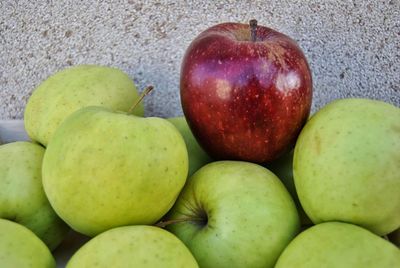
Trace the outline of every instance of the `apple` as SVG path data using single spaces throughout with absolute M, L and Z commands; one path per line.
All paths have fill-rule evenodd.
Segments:
M 294 155 L 294 176 L 295 186 L 302 206 L 307 214 L 314 223 L 319 223 L 327 221 L 341 221 L 356 224 L 370 230 L 379 235 L 385 235 L 400 227 L 400 109 L 392 105 L 379 101 L 364 99 L 342 99 L 330 103 L 315 114 L 308 122 L 302 131 L 296 145 Z
M 25 227 L 21 225 L 11 221 L 3 219 L 0 219 L 0 267 L 9 268 L 7 267 L 14 268 L 36 267 L 45 268 L 55 268 L 56 264 L 54 259 L 46 245 L 31 231 Z
M 252 19 L 251 24 L 229 23 L 218 24 L 206 30 L 196 37 L 187 49 L 181 68 L 180 87 L 181 103 L 185 116 L 194 135 L 204 150 L 213 158 L 222 160 L 233 159 L 262 163 L 274 160 L 292 148 L 301 129 L 305 123 L 310 111 L 312 96 L 312 77 L 306 58 L 296 42 L 284 34 L 263 26 L 257 26 L 256 21 Z
M 238 161 L 219 161 L 208 164 L 197 171 L 188 181 L 174 206 L 159 226 L 165 226 L 185 243 L 196 259 L 200 267 L 253 267 L 273 267 L 279 255 L 299 230 L 299 220 L 295 205 L 290 195 L 280 180 L 270 171 L 256 164 Z
M 266 163 L 266 167 L 276 175 L 283 183 L 291 195 L 296 205 L 299 215 L 302 227 L 307 227 L 313 224 L 304 211 L 301 205 L 295 188 L 293 176 L 293 151 L 289 151 L 291 152 L 286 153 L 279 158 L 267 164 Z
M 185 117 L 181 116 L 182 117 L 167 118 L 178 130 L 181 134 L 185 141 L 187 147 L 189 159 L 189 171 L 188 176 L 190 177 L 193 173 L 206 164 L 212 161 L 211 159 L 204 151 L 200 146 L 193 135 L 186 121 Z
M 69 268 L 94 267 L 100 268 L 119 267 L 147 267 L 151 268 L 156 267 L 171 267 L 194 268 L 198 266 L 196 261 L 190 252 L 181 241 L 172 234 L 160 228 L 152 226 L 125 226 L 109 230 L 97 236 L 88 242 L 73 255 L 66 267 Z
M 23 225 L 35 233 L 52 250 L 58 246 L 69 230 L 68 226 L 59 218 L 50 205 L 43 189 L 41 169 L 43 157 L 45 151 L 43 147 L 29 142 L 16 142 L 0 145 L 0 218 L 11 220 Z
M 180 133 L 171 123 L 164 119 L 154 117 L 144 118 L 121 112 L 115 112 L 103 107 L 85 107 L 69 116 L 56 131 L 46 150 L 43 162 L 43 181 L 44 189 L 52 206 L 61 218 L 75 230 L 89 236 L 93 236 L 99 233 L 118 226 L 138 224 L 152 224 L 158 221 L 172 206 L 185 183 L 188 172 L 188 155 L 185 143 Z
M 275 268 L 282 268 L 292 267 L 301 268 L 318 268 L 322 267 L 339 268 L 362 268 L 366 267 L 387 268 L 400 267 L 400 250 L 389 242 L 372 233 L 367 230 L 355 225 L 337 222 L 329 222 L 316 225 L 308 229 L 300 234 L 288 245 L 279 258 Z
M 57 128 L 66 117 L 75 111 L 83 107 L 92 105 L 108 107 L 108 108 L 119 111 L 128 111 L 132 104 L 138 97 L 137 90 L 132 80 L 125 73 L 118 69 L 103 66 L 91 65 L 81 65 L 63 70 L 50 77 L 37 87 L 30 98 L 26 106 L 24 117 L 25 128 L 30 138 L 35 141 L 47 146 Z M 143 107 L 140 103 L 132 113 L 143 116 Z

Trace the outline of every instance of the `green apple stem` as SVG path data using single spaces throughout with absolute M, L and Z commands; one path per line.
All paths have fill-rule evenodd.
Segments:
M 203 222 L 205 220 L 201 218 L 179 218 L 181 219 L 176 219 L 164 221 L 161 221 L 155 224 L 155 226 L 162 228 L 164 228 L 169 225 L 183 222 L 192 221 L 199 221 Z
M 133 112 L 133 111 L 136 107 L 143 99 L 143 98 L 151 92 L 154 88 L 154 87 L 150 85 L 151 86 L 147 86 L 143 91 L 139 97 L 136 101 L 131 107 L 128 111 L 129 114 Z
M 255 19 L 251 19 L 249 22 L 249 24 L 251 32 L 251 40 L 254 42 L 256 42 L 257 38 L 257 20 Z

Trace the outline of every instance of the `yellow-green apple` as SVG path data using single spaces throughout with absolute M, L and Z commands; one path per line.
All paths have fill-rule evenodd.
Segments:
M 185 143 L 180 133 L 171 123 L 164 119 L 154 117 L 144 118 L 121 112 L 115 112 L 103 107 L 85 107 L 69 116 L 57 130 L 47 148 L 43 162 L 43 179 L 44 189 L 51 204 L 60 217 L 75 230 L 88 236 L 92 236 L 111 228 L 124 225 L 141 224 L 152 224 L 159 220 L 172 206 L 185 183 L 188 171 L 188 156 Z
M 279 258 L 275 268 L 282 268 L 292 267 L 301 268 L 318 268 L 322 267 L 337 268 L 387 268 L 400 267 L 400 250 L 389 242 L 365 229 L 352 224 L 337 222 L 326 222 L 314 226 L 301 233 L 288 245 Z
M 185 117 L 181 116 L 182 117 L 168 118 L 168 119 L 179 131 L 182 135 L 185 141 L 187 147 L 189 159 L 189 171 L 188 176 L 190 177 L 193 173 L 206 164 L 212 161 L 211 159 L 204 151 L 200 146 L 193 135 L 186 121 Z
M 198 266 L 196 261 L 190 252 L 181 241 L 172 234 L 160 228 L 152 226 L 139 226 L 127 226 L 115 228 L 107 231 L 97 236 L 88 242 L 76 252 L 67 264 L 67 268 L 97 267 L 98 268 L 121 267 L 132 267 L 151 268 L 155 267 L 176 268 L 197 268 Z
M 181 239 L 191 251 L 201 267 L 253 267 L 273 267 L 279 255 L 299 230 L 299 220 L 295 205 L 290 195 L 280 180 L 270 171 L 258 165 L 250 163 L 237 161 L 220 161 L 208 164 L 198 170 L 188 181 L 174 206 L 160 226 L 164 225 Z
M 41 239 L 46 243 L 48 247 L 52 250 L 60 243 L 68 231 L 68 227 L 56 214 L 48 201 L 42 186 L 42 164 L 43 156 L 45 152 L 44 148 L 39 145 L 28 142 L 16 142 L 5 144 L 0 146 L 0 218 L 11 220 L 23 225 L 31 230 Z
M 122 111 L 128 111 L 132 104 L 138 97 L 137 90 L 132 80 L 125 73 L 118 69 L 109 67 L 93 65 L 81 65 L 63 70 L 51 76 L 36 88 L 29 100 L 27 104 L 24 117 L 25 129 L 32 140 L 37 141 L 45 146 L 47 145 L 60 123 L 69 115 L 82 107 L 94 105 L 107 107 L 113 110 Z M 139 115 L 143 115 L 143 108 L 140 103 L 132 113 Z
M 380 235 L 385 235 L 400 227 L 400 109 L 390 104 L 379 101 L 364 99 L 342 99 L 330 103 L 315 114 L 307 123 L 300 135 L 295 148 L 294 157 L 294 176 L 295 186 L 302 206 L 309 217 L 315 224 L 327 221 L 341 221 L 356 224 L 366 228 Z
M 310 111 L 312 96 L 312 82 L 311 73 L 305 56 L 294 40 L 284 34 L 264 26 L 258 26 L 255 20 L 251 20 L 250 24 L 232 23 L 224 23 L 213 26 L 198 35 L 189 46 L 182 62 L 180 82 L 180 93 L 183 112 L 194 135 L 200 144 L 211 157 L 222 160 L 233 159 L 262 163 L 274 160 L 292 148 L 301 129 L 305 123 Z
M 3 219 L 0 219 L 0 267 L 9 268 L 34 268 L 55 268 L 56 264 L 54 259 L 46 245 L 31 231 L 25 227 L 14 222 Z
M 266 167 L 276 175 L 283 183 L 291 195 L 295 203 L 298 210 L 302 227 L 306 227 L 312 225 L 312 221 L 308 217 L 301 206 L 295 187 L 294 183 L 293 174 L 293 151 L 285 154 L 279 158 L 267 164 L 266 163 Z

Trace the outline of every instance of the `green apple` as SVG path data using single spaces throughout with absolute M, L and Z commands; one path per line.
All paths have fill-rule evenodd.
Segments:
M 50 205 L 44 192 L 42 184 L 42 174 L 41 169 L 43 157 L 45 151 L 43 147 L 29 142 L 16 142 L 0 145 L 0 218 L 11 220 L 23 225 L 31 230 L 48 245 L 52 251 L 62 240 L 70 228 L 59 218 Z
M 302 206 L 307 214 L 314 223 L 319 223 L 327 221 L 341 221 L 356 224 L 366 228 L 380 235 L 385 235 L 400 227 L 400 109 L 384 102 L 364 99 L 342 99 L 331 103 L 323 108 L 310 119 L 303 129 L 296 143 L 294 155 L 294 179 L 297 192 Z
M 83 107 L 94 105 L 107 107 L 113 110 L 123 111 L 127 111 L 138 97 L 137 90 L 132 80 L 123 72 L 119 69 L 94 65 L 81 65 L 63 70 L 50 77 L 37 87 L 30 98 L 27 104 L 24 117 L 25 128 L 31 139 L 40 143 L 46 146 L 57 128 L 66 117 L 75 111 Z M 143 115 L 143 107 L 140 103 L 133 112 L 135 115 Z
M 188 176 L 190 177 L 193 173 L 206 164 L 212 161 L 211 159 L 200 146 L 195 138 L 192 133 L 186 121 L 185 117 L 181 116 L 181 117 L 170 118 L 168 119 L 179 131 L 182 135 L 185 141 L 187 147 L 189 158 L 189 171 Z
M 45 191 L 52 206 L 61 218 L 77 231 L 89 236 L 93 236 L 108 229 L 119 226 L 137 224 L 153 224 L 163 216 L 172 206 L 185 183 L 188 171 L 188 156 L 186 146 L 180 133 L 171 123 L 164 119 L 154 117 L 144 118 L 120 112 L 115 112 L 103 107 L 86 107 L 76 112 L 66 119 L 57 130 L 47 148 L 43 162 L 43 182 Z
M 302 207 L 298 198 L 294 183 L 293 174 L 293 151 L 290 152 L 285 154 L 276 160 L 267 164 L 266 163 L 266 167 L 276 175 L 283 183 L 291 195 L 295 203 L 298 210 L 302 227 L 306 227 L 312 225 L 312 221 L 308 217 L 304 211 Z
M 143 268 L 147 267 L 151 268 L 155 267 L 188 268 L 193 268 L 198 267 L 196 261 L 190 252 L 180 240 L 170 233 L 160 228 L 152 226 L 142 226 L 127 226 L 115 228 L 107 231 L 97 236 L 88 242 L 76 252 L 67 264 L 67 268 L 71 268 L 94 267 L 98 268 L 121 267 L 139 267 Z
M 299 220 L 295 205 L 290 195 L 279 179 L 270 171 L 256 164 L 237 161 L 221 161 L 208 164 L 197 171 L 188 181 L 177 201 L 166 218 L 167 228 L 181 239 L 191 251 L 201 267 L 233 267 L 273 267 L 279 255 L 299 230 Z
M 25 227 L 21 225 L 8 220 L 0 219 L 0 267 L 9 268 L 32 268 L 30 267 L 39 268 L 55 268 L 56 264 L 54 259 L 46 245 L 31 231 Z
M 300 234 L 288 245 L 279 258 L 275 268 L 282 268 L 292 267 L 301 268 L 318 268 L 322 267 L 331 268 L 389 268 L 400 267 L 400 250 L 389 242 L 365 229 L 355 225 L 337 222 L 328 222 L 316 225 L 308 229 Z

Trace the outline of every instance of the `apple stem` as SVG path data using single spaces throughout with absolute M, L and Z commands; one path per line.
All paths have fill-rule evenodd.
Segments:
M 255 19 L 251 19 L 249 22 L 249 24 L 251 32 L 251 40 L 254 42 L 256 42 L 257 38 L 257 20 Z
M 164 221 L 161 221 L 155 224 L 155 226 L 162 228 L 164 228 L 169 225 L 183 222 L 192 221 L 204 221 L 204 219 L 200 218 L 182 218 L 178 219 Z
M 133 111 L 136 107 L 143 99 L 146 95 L 147 95 L 152 91 L 154 87 L 150 85 L 151 86 L 148 86 L 144 89 L 139 97 L 136 101 L 131 107 L 128 111 L 129 114 L 133 112 Z
M 385 236 L 382 236 L 382 238 L 389 241 L 389 237 L 387 235 L 383 235 Z

